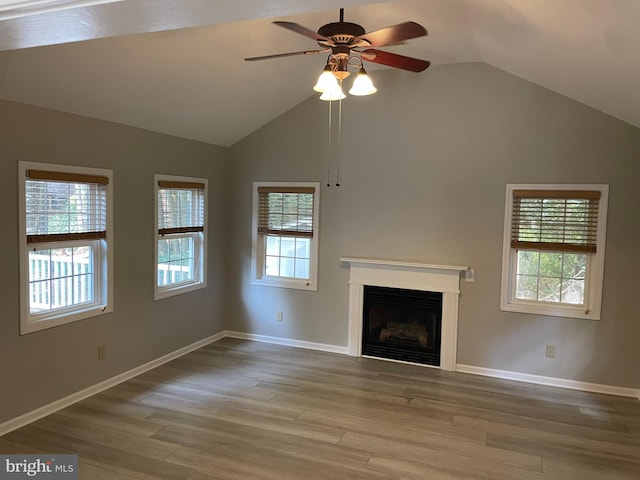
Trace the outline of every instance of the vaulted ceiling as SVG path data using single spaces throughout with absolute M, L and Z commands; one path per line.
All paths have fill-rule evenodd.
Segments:
M 321 25 L 338 20 L 338 9 L 345 6 L 345 20 L 361 24 L 369 31 L 413 19 L 427 28 L 429 35 L 385 50 L 430 60 L 434 64 L 482 61 L 529 80 L 640 127 L 640 62 L 637 51 L 640 41 L 640 3 L 636 0 L 407 0 L 376 2 L 364 0 L 281 1 L 241 0 L 214 3 L 208 0 L 123 0 L 110 3 L 84 6 L 4 19 L 0 10 L 0 98 L 40 106 L 224 146 L 231 145 L 313 94 L 311 88 L 326 59 L 324 55 L 312 55 L 257 62 L 244 62 L 245 57 L 318 48 L 314 41 L 271 24 L 273 20 L 293 21 L 315 30 Z M 376 65 L 368 64 L 374 78 Z M 406 75 L 430 75 L 426 72 Z

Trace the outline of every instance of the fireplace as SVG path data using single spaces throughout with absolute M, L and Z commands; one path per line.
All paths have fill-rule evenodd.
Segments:
M 421 363 L 426 366 L 438 367 L 443 370 L 456 371 L 458 324 L 458 306 L 460 291 L 460 274 L 469 268 L 464 266 L 394 260 L 353 257 L 341 257 L 341 261 L 349 265 L 349 308 L 348 331 L 348 351 L 350 355 L 358 357 L 363 355 L 372 356 L 364 352 L 364 305 L 365 287 L 384 287 L 392 289 L 402 289 L 441 294 L 441 312 L 439 362 Z M 433 341 L 439 335 L 434 326 L 432 337 Z M 383 336 L 391 336 L 391 332 L 385 332 Z M 430 342 L 427 334 L 426 342 Z
M 439 366 L 440 360 L 442 309 L 442 293 L 425 291 L 371 286 L 364 286 L 362 355 Z

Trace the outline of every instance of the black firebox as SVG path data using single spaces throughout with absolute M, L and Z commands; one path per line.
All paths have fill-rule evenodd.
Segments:
M 439 366 L 440 362 L 442 316 L 442 293 L 426 291 L 370 286 L 364 285 L 362 355 Z

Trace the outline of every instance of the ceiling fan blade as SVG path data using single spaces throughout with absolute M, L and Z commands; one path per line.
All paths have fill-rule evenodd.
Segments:
M 335 44 L 331 39 L 305 27 L 293 22 L 279 21 L 274 21 L 273 23 L 287 29 L 312 39 L 318 42 L 322 42 L 332 46 Z
M 423 71 L 431 65 L 429 61 L 414 58 L 374 49 L 367 49 L 361 52 L 361 58 L 364 60 L 384 65 L 414 72 L 419 72 Z
M 353 39 L 353 44 L 365 42 L 369 45 L 361 46 L 383 46 L 427 35 L 426 29 L 417 23 L 409 21 L 363 34 Z
M 327 49 L 323 50 L 308 50 L 304 51 L 292 52 L 277 54 L 263 56 L 251 57 L 243 59 L 246 61 L 255 61 L 286 57 L 304 55 L 312 55 L 325 52 L 329 52 L 331 49 Z

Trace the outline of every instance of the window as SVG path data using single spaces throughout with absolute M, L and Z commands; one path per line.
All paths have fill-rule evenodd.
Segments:
M 263 183 L 255 182 L 254 187 L 253 245 L 253 284 L 271 286 L 313 290 L 317 290 L 317 272 L 319 188 L 319 183 Z
M 503 257 L 501 309 L 507 311 L 589 319 L 600 319 L 603 280 L 606 218 L 608 191 L 608 185 L 508 185 L 507 189 Z
M 20 162 L 19 167 L 20 182 L 19 215 L 21 238 L 20 244 L 21 310 L 21 335 L 113 311 L 112 288 L 111 220 L 112 172 L 109 170 Z
M 207 229 L 205 220 L 207 216 L 207 180 L 194 178 L 162 175 L 154 175 L 156 207 L 155 276 L 155 300 L 206 287 L 206 244 L 205 240 Z

